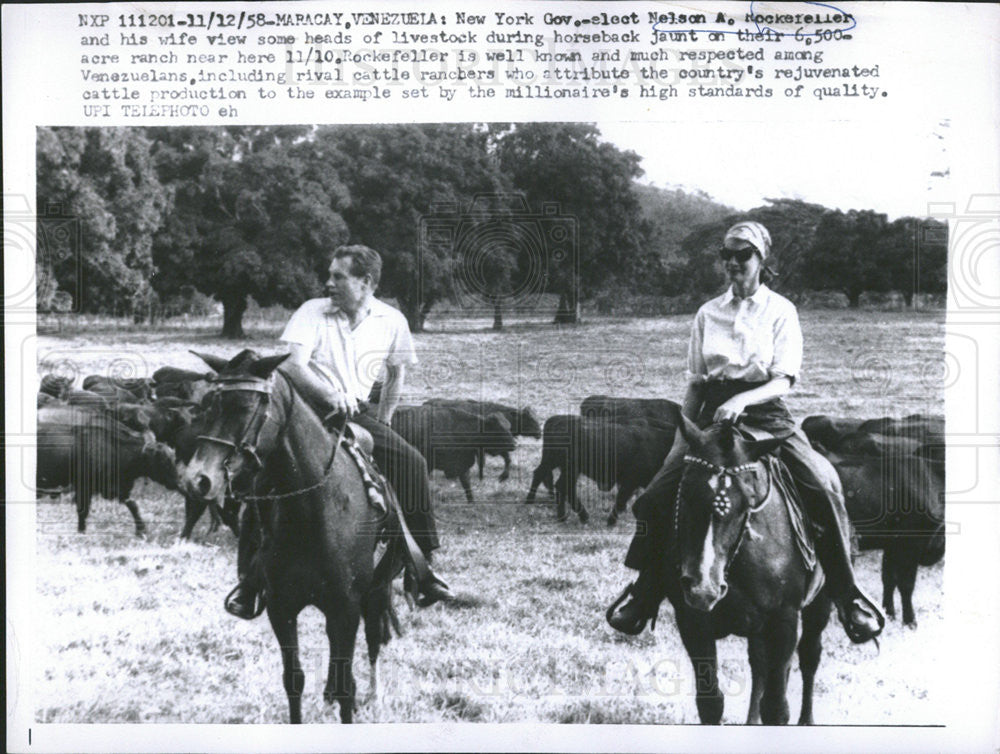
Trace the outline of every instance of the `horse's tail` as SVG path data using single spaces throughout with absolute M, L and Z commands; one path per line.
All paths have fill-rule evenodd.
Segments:
M 383 614 L 383 636 L 382 645 L 387 644 L 391 639 L 393 630 L 397 637 L 402 637 L 404 633 L 391 598 L 387 603 L 385 612 Z
M 378 621 L 380 626 L 380 644 L 385 645 L 391 640 L 393 631 L 397 637 L 402 637 L 404 633 L 393 602 L 393 580 L 404 570 L 404 562 L 399 539 L 394 537 L 390 542 L 390 549 L 379 562 L 373 575 L 372 593 L 380 594 L 379 611 L 371 618 Z

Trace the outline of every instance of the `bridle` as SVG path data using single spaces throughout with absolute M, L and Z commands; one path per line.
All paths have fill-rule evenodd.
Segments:
M 285 493 L 265 495 L 237 494 L 232 488 L 233 476 L 230 463 L 237 454 L 249 457 L 256 473 L 264 467 L 258 452 L 259 441 L 266 423 L 274 420 L 270 412 L 270 403 L 274 384 L 273 377 L 265 379 L 248 376 L 214 377 L 213 382 L 219 386 L 213 389 L 219 394 L 226 392 L 253 392 L 262 396 L 255 406 L 254 411 L 239 441 L 234 443 L 228 440 L 210 435 L 199 435 L 196 439 L 221 445 L 230 449 L 222 465 L 226 483 L 226 493 L 231 497 L 247 502 L 270 501 L 295 497 L 323 486 L 333 472 L 334 462 L 346 428 L 346 422 L 335 440 L 330 458 L 320 479 L 314 484 Z M 294 390 L 294 384 L 289 380 L 289 387 Z M 252 436 L 252 441 L 247 440 Z
M 741 472 L 756 471 L 760 461 L 741 464 L 736 466 L 723 466 L 689 454 L 684 456 L 685 469 L 680 482 L 675 503 L 675 541 L 680 542 L 679 516 L 684 478 L 690 466 L 697 465 L 710 469 L 719 481 L 715 488 L 716 492 L 712 502 L 712 514 L 717 520 L 722 520 L 730 513 L 732 505 L 727 493 L 733 486 L 732 482 Z M 765 508 L 771 498 L 771 475 L 766 473 L 768 485 L 760 504 L 755 507 L 748 505 L 740 529 L 740 533 L 734 546 L 728 556 L 724 572 L 724 577 L 728 576 L 729 570 L 738 553 L 747 534 L 750 530 L 752 516 Z
M 264 467 L 257 450 L 264 425 L 271 419 L 269 407 L 272 390 L 272 381 L 240 376 L 238 377 L 217 377 L 212 380 L 215 385 L 213 399 L 225 392 L 254 392 L 264 397 L 254 406 L 254 412 L 239 441 L 234 442 L 211 435 L 199 435 L 195 438 L 199 441 L 206 441 L 229 448 L 230 452 L 226 457 L 222 464 L 226 479 L 227 492 L 231 493 L 232 475 L 230 463 L 238 454 L 248 457 L 257 471 Z M 252 434 L 254 440 L 248 441 Z

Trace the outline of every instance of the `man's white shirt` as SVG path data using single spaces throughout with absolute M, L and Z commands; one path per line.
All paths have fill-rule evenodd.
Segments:
M 319 376 L 327 381 L 336 389 L 355 401 L 366 400 L 375 381 L 380 377 L 384 366 L 413 365 L 418 363 L 407 320 L 399 310 L 373 297 L 369 313 L 352 330 L 347 314 L 331 302 L 329 298 L 318 298 L 307 301 L 292 315 L 280 338 L 284 342 L 302 345 L 310 351 L 310 365 Z

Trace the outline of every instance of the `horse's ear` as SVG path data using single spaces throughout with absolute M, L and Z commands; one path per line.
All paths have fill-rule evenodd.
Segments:
M 262 379 L 268 378 L 275 369 L 290 356 L 290 353 L 283 354 L 262 358 L 252 364 L 248 367 L 248 371 L 253 375 Z
M 689 419 L 678 409 L 676 412 L 676 426 L 680 430 L 681 434 L 690 447 L 699 447 L 704 445 L 705 439 L 704 440 L 705 433 L 693 422 Z
M 791 431 L 775 437 L 756 441 L 748 441 L 744 442 L 745 451 L 751 460 L 756 460 L 766 455 L 774 450 L 779 446 L 795 432 Z
M 722 449 L 727 452 L 732 451 L 734 446 L 737 435 L 735 425 L 727 422 L 721 425 L 718 436 L 719 440 L 719 444 Z
M 225 358 L 215 356 L 210 354 L 206 354 L 190 350 L 189 352 L 200 358 L 203 361 L 215 372 L 219 372 L 229 363 Z

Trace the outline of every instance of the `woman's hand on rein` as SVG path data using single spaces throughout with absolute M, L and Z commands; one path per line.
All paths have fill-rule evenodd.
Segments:
M 719 406 L 716 411 L 713 418 L 714 422 L 721 423 L 735 424 L 740 416 L 746 408 L 746 404 L 736 396 L 731 398 Z

